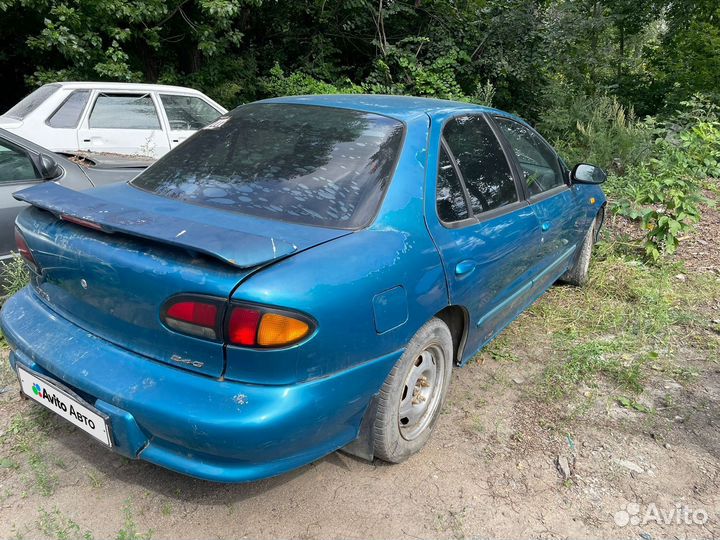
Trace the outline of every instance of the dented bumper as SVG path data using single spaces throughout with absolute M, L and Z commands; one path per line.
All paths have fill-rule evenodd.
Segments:
M 91 334 L 49 309 L 30 289 L 26 289 L 6 302 L 0 315 L 0 325 L 13 351 L 10 360 L 13 366 L 19 362 L 62 383 L 110 417 L 115 451 L 131 458 L 139 458 L 194 477 L 223 482 L 243 482 L 274 476 L 306 464 L 348 444 L 356 438 L 367 405 L 403 351 L 396 352 L 324 378 L 293 385 L 279 386 L 252 385 L 219 380 L 156 362 L 116 346 Z

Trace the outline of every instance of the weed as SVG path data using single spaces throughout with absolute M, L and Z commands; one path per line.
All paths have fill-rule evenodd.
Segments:
M 689 383 L 696 379 L 699 375 L 697 371 L 689 368 L 675 366 L 677 367 L 672 367 L 670 372 L 674 379 L 682 383 Z
M 161 511 L 162 515 L 166 516 L 170 516 L 171 515 L 173 511 L 172 506 L 168 503 L 164 503 L 161 509 Z
M 620 396 L 616 399 L 618 403 L 625 408 L 634 410 L 639 412 L 646 413 L 651 413 L 652 411 L 651 409 L 639 403 L 633 399 L 624 396 Z
M 0 299 L 0 304 L 5 299 L 19 291 L 27 285 L 29 281 L 29 275 L 26 264 L 21 256 L 14 252 L 12 258 L 0 268 L 2 275 L 2 291 L 4 295 Z
M 0 469 L 11 469 L 15 470 L 19 467 L 18 463 L 8 458 L 4 458 L 0 459 Z
M 91 471 L 87 473 L 90 481 L 90 485 L 94 488 L 98 489 L 104 487 L 104 477 L 96 472 Z
M 58 483 L 58 478 L 51 469 L 42 452 L 42 443 L 38 443 L 38 439 L 42 440 L 42 436 L 38 437 L 45 429 L 52 416 L 46 409 L 39 407 L 31 407 L 27 412 L 13 417 L 7 430 L 2 439 L 4 444 L 8 444 L 12 452 L 27 454 L 27 462 L 33 475 L 33 486 L 42 496 L 50 496 L 54 493 Z M 63 466 L 62 460 L 56 459 L 55 463 Z
M 152 529 L 144 533 L 138 533 L 132 508 L 131 500 L 128 497 L 123 507 L 124 523 L 122 528 L 118 532 L 116 536 L 116 540 L 149 540 L 152 536 Z
M 492 359 L 498 362 L 515 362 L 519 361 L 519 358 L 512 348 L 506 335 L 501 335 L 488 345 L 483 351 L 486 352 L 490 355 Z
M 41 495 L 48 497 L 54 494 L 58 483 L 58 478 L 50 469 L 43 455 L 34 451 L 30 453 L 28 460 L 30 468 L 33 473 L 35 487 Z
M 81 534 L 81 529 L 79 525 L 70 518 L 65 516 L 56 508 L 52 512 L 48 512 L 42 508 L 38 511 L 40 516 L 37 523 L 38 529 L 46 535 L 57 540 L 66 540 L 80 538 L 87 540 L 92 540 L 93 536 L 89 530 Z

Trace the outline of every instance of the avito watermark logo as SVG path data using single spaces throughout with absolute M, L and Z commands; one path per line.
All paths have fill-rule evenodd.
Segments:
M 631 502 L 626 505 L 625 509 L 615 512 L 613 516 L 616 526 L 623 527 L 630 525 L 645 525 L 653 523 L 663 525 L 674 525 L 701 526 L 706 524 L 710 518 L 710 514 L 705 509 L 699 508 L 693 508 L 677 503 L 670 507 L 662 507 L 652 503 L 642 506 L 637 503 Z

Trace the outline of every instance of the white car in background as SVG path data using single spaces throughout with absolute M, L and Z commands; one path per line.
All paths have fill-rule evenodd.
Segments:
M 148 84 L 90 82 L 59 82 L 44 85 L 30 94 L 0 117 L 0 127 L 58 153 L 84 151 L 138 155 L 159 158 L 195 132 L 228 111 L 197 90 L 182 87 Z

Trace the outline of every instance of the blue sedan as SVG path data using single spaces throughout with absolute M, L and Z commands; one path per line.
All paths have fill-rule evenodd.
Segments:
M 352 95 L 277 98 L 242 106 L 216 120 L 130 182 L 78 192 L 47 182 L 15 194 L 31 205 L 16 218 L 16 242 L 31 272 L 31 284 L 4 304 L 0 321 L 23 392 L 116 452 L 203 479 L 226 482 L 250 481 L 287 472 L 341 448 L 361 456 L 399 463 L 420 450 L 430 437 L 447 393 L 452 365 L 462 366 L 558 279 L 578 285 L 586 281 L 591 251 L 602 222 L 606 200 L 599 186 L 606 176 L 601 169 L 582 163 L 570 170 L 546 141 L 525 122 L 505 112 L 464 103 L 406 97 Z

